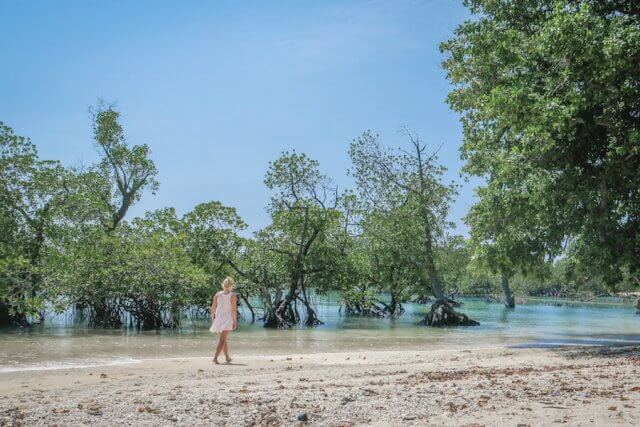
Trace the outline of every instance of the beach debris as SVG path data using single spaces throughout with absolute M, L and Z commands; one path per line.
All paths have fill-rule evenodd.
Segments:
M 86 408 L 86 412 L 90 414 L 91 415 L 95 415 L 97 416 L 102 415 L 102 407 L 99 403 L 94 401 L 95 402 L 91 402 L 84 408 Z
M 297 420 L 303 422 L 307 422 L 308 420 L 308 415 L 306 413 L 302 413 L 297 416 Z
M 12 414 L 11 419 L 11 425 L 14 426 L 24 426 L 23 421 L 25 417 L 25 414 L 18 409 L 17 407 L 12 409 L 8 411 Z
M 343 396 L 341 403 L 342 405 L 346 405 L 347 403 L 354 402 L 356 399 L 353 397 L 349 396 L 345 396 L 344 398 Z
M 107 374 L 103 373 L 101 373 L 100 376 L 100 378 L 105 379 L 103 378 L 107 378 Z
M 142 413 L 156 413 L 160 412 L 158 409 L 154 408 L 149 405 L 145 405 L 137 408 L 137 412 Z
M 362 390 L 364 395 L 367 396 L 377 395 L 379 393 L 375 391 L 375 390 L 367 388 L 365 388 Z
M 278 424 L 281 422 L 276 414 L 270 414 L 265 418 L 265 422 L 268 424 Z

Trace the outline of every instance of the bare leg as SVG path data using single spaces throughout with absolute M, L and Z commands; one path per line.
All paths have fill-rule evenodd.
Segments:
M 230 363 L 232 360 L 229 354 L 228 347 L 228 336 L 227 334 L 223 347 L 223 351 L 227 363 Z
M 213 361 L 213 362 L 217 364 L 219 363 L 217 359 L 219 355 L 222 351 L 226 341 L 227 336 L 229 332 L 230 331 L 222 331 L 220 334 Z

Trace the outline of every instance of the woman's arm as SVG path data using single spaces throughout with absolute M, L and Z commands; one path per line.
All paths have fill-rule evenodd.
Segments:
M 237 302 L 238 298 L 236 294 L 233 294 L 231 298 L 232 311 L 233 327 L 234 331 L 237 327 Z
M 215 319 L 215 314 L 217 306 L 217 298 L 218 294 L 216 293 L 213 298 L 212 304 L 211 307 L 211 318 L 214 319 Z

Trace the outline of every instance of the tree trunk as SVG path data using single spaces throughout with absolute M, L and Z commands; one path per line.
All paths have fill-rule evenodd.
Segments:
M 119 308 L 117 307 L 117 303 L 111 304 L 106 298 L 96 303 L 91 304 L 91 311 L 89 321 L 89 325 L 93 327 L 118 328 L 122 326 L 123 323 L 121 317 Z
M 182 312 L 181 308 L 179 304 L 172 304 L 172 306 L 170 312 L 170 320 L 169 325 L 170 323 L 171 328 L 176 329 L 180 328 L 181 324 L 181 317 Z
M 305 305 L 306 313 L 305 326 L 317 326 L 322 324 L 324 323 L 320 320 L 319 320 L 315 311 L 311 306 L 308 301 L 304 300 L 302 300 L 303 304 Z
M 8 305 L 4 302 L 0 300 L 0 326 L 7 326 L 11 324 L 11 321 L 9 313 L 9 309 Z
M 267 328 L 289 328 L 297 324 L 298 320 L 294 310 L 291 305 L 295 300 L 295 293 L 291 299 L 291 295 L 287 295 L 286 299 L 281 299 L 272 304 L 265 304 L 264 327 Z
M 243 292 L 239 293 L 239 294 L 241 298 L 244 302 L 249 310 L 250 310 L 251 316 L 251 323 L 254 323 L 255 321 L 255 310 L 253 306 L 250 303 L 247 297 Z
M 308 326 L 317 326 L 323 324 L 323 322 L 319 320 L 315 311 L 311 305 L 309 301 L 304 283 L 301 284 L 302 294 L 303 298 L 301 300 L 304 305 L 306 310 L 306 314 L 305 325 Z
M 283 317 L 283 313 L 288 310 L 282 297 L 282 292 L 279 288 L 275 293 L 274 299 L 269 291 L 270 285 L 265 272 L 263 269 L 262 282 L 262 295 L 264 307 L 264 317 L 262 318 L 265 328 L 287 328 L 293 326 Z
M 439 277 L 438 276 L 433 257 L 433 253 L 432 242 L 430 234 L 430 229 L 429 231 L 427 226 L 425 232 L 426 236 L 425 240 L 425 256 L 426 266 L 428 274 L 428 281 L 432 290 L 434 297 L 438 300 L 444 300 L 445 296 L 443 288 Z
M 402 302 L 397 298 L 396 293 L 392 291 L 391 294 L 391 301 L 389 305 L 385 305 L 390 317 L 397 317 L 403 314 L 405 310 L 402 306 Z
M 428 208 L 429 203 L 427 196 L 429 191 L 424 174 L 424 161 L 422 157 L 424 148 L 421 147 L 419 140 L 412 137 L 411 139 L 415 149 L 418 163 L 419 191 L 419 197 L 422 207 L 420 214 L 422 218 L 423 224 L 424 253 L 429 282 L 433 293 L 436 299 L 429 312 L 421 324 L 432 326 L 456 326 L 477 325 L 478 322 L 471 320 L 465 314 L 458 313 L 454 310 L 446 297 L 435 265 L 433 249 L 433 235 L 431 225 L 431 214 Z
M 504 295 L 504 303 L 506 307 L 510 308 L 514 308 L 515 306 L 515 301 L 512 295 L 511 294 L 509 284 L 509 280 L 508 276 L 504 273 L 501 273 L 501 279 L 502 287 Z
M 436 298 L 435 302 L 433 303 L 429 312 L 420 324 L 433 327 L 454 326 L 474 326 L 480 324 L 476 321 L 468 318 L 465 314 L 456 312 L 451 301 L 445 296 L 438 278 L 437 275 L 431 275 L 431 281 L 432 289 Z
M 292 303 L 286 300 L 282 300 L 280 304 L 275 309 L 269 310 L 265 314 L 264 327 L 269 328 L 290 328 L 297 324 L 298 320 L 295 311 L 292 306 Z
M 0 326 L 17 326 L 26 328 L 31 326 L 28 320 L 26 315 L 23 313 L 17 313 L 11 314 L 11 308 L 8 303 L 0 300 Z
M 390 316 L 393 317 L 397 317 L 398 313 L 398 302 L 396 297 L 395 292 L 391 291 L 391 299 L 389 307 Z

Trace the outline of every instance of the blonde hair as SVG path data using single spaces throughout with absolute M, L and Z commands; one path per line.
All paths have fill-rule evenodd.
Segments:
M 228 276 L 222 281 L 221 288 L 225 290 L 229 290 L 233 288 L 235 284 L 233 278 L 229 276 Z

